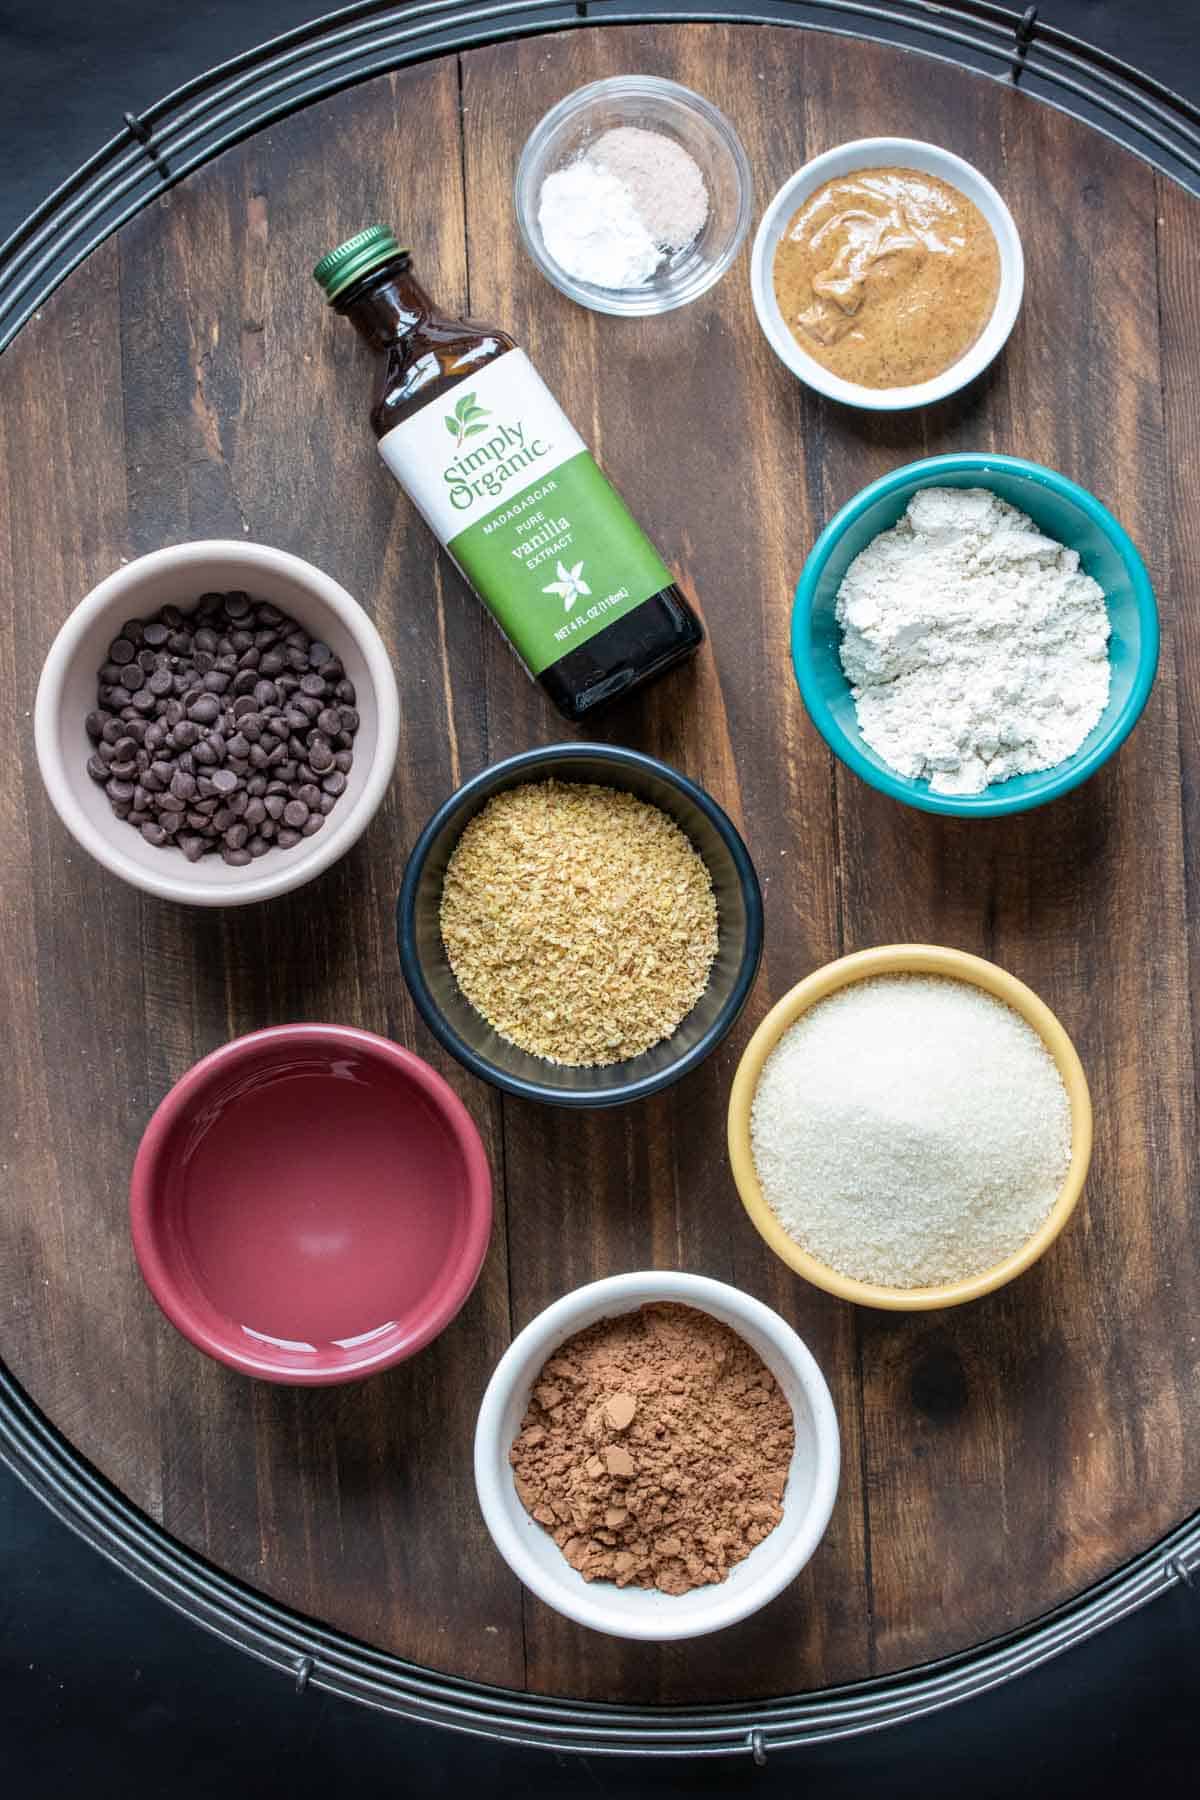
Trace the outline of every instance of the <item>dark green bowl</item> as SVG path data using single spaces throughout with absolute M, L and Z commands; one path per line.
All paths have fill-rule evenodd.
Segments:
M 668 1087 L 699 1065 L 731 1030 L 746 1002 L 761 960 L 763 929 L 761 890 L 747 848 L 727 815 L 702 789 L 666 764 L 635 751 L 601 744 L 571 743 L 531 750 L 491 766 L 459 788 L 431 819 L 415 845 L 404 875 L 396 917 L 402 969 L 418 1010 L 440 1043 L 474 1074 L 515 1096 L 566 1106 L 596 1108 L 626 1104 Z M 503 1040 L 463 996 L 448 962 L 441 936 L 439 910 L 447 863 L 465 827 L 494 794 L 535 780 L 611 784 L 659 807 L 673 818 L 705 861 L 712 879 L 718 910 L 718 950 L 706 991 L 674 1033 L 638 1057 L 604 1067 L 568 1067 L 541 1060 Z

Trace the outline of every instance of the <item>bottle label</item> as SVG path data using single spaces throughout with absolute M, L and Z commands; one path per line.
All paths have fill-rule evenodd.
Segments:
M 535 676 L 671 583 L 673 577 L 600 469 L 523 351 L 513 349 L 384 435 L 378 446 L 385 461 L 463 571 Z

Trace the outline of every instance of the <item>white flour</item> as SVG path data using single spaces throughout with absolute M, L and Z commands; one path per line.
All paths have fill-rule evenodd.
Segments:
M 917 492 L 897 526 L 877 537 L 850 565 L 839 589 L 836 614 L 843 633 L 840 652 L 864 738 L 891 767 L 909 779 L 927 778 L 934 793 L 971 794 L 1016 775 L 1052 768 L 1076 751 L 1101 717 L 1109 693 L 1108 615 L 1100 585 L 1079 570 L 1079 554 L 1041 533 L 1029 518 L 985 489 L 930 489 Z

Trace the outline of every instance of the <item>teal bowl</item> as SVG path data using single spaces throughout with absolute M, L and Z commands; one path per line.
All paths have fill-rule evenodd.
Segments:
M 1154 593 L 1140 554 L 1121 525 L 1090 493 L 1057 472 L 1020 458 L 973 453 L 939 456 L 908 464 L 866 487 L 838 512 L 820 535 L 806 563 L 797 588 L 792 619 L 792 657 L 800 691 L 811 719 L 834 753 L 869 785 L 908 805 L 927 812 L 963 817 L 996 817 L 1036 808 L 1080 785 L 1112 755 L 1133 728 L 1149 695 L 1158 661 L 1159 627 Z M 914 492 L 929 487 L 986 487 L 1028 515 L 1043 532 L 1079 552 L 1081 567 L 1104 589 L 1110 620 L 1111 695 L 1102 717 L 1076 753 L 1049 771 L 1009 778 L 978 795 L 956 796 L 932 793 L 927 780 L 911 780 L 893 771 L 863 739 L 839 654 L 840 631 L 835 616 L 836 595 L 850 563 L 877 535 L 897 524 Z

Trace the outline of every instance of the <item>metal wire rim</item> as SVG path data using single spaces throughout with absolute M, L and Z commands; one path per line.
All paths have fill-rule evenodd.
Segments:
M 0 246 L 0 351 L 78 262 L 142 207 L 220 151 L 321 97 L 398 66 L 504 38 L 606 23 L 713 21 L 780 24 L 881 39 L 934 54 L 1012 83 L 1079 117 L 1143 155 L 1194 191 L 1200 192 L 1200 109 L 1125 63 L 1038 19 L 1036 6 L 1021 14 L 987 0 L 744 0 L 683 0 L 678 7 L 613 0 L 407 0 L 362 0 L 289 32 L 186 83 L 137 116 L 127 112 L 122 129 L 61 185 Z
M 846 1738 L 918 1718 L 1025 1674 L 1179 1584 L 1193 1585 L 1200 1570 L 1200 1520 L 1191 1520 L 1114 1576 L 1026 1628 L 970 1652 L 894 1676 L 798 1696 L 728 1707 L 632 1708 L 545 1698 L 437 1674 L 327 1629 L 245 1587 L 179 1544 L 85 1462 L 0 1365 L 0 1456 L 54 1513 L 115 1565 L 193 1622 L 290 1678 L 298 1693 L 315 1688 L 417 1721 L 529 1747 L 596 1754 L 707 1757 L 748 1754 L 761 1763 L 770 1751 Z
M 897 43 L 1022 87 L 1122 143 L 1200 194 L 1200 109 L 1130 66 L 1037 19 L 985 0 L 938 4 L 923 0 L 684 0 L 679 7 L 631 5 L 629 0 L 425 0 L 399 5 L 361 0 L 195 77 L 124 126 L 0 244 L 0 350 L 90 251 L 159 195 L 219 152 L 304 106 L 386 70 L 504 38 L 596 24 L 704 21 L 781 24 Z M 743 1754 L 762 1764 L 769 1751 L 849 1737 L 921 1717 L 1030 1671 L 1181 1583 L 1192 1589 L 1200 1577 L 1200 1514 L 1108 1579 L 1019 1631 L 935 1664 L 817 1693 L 728 1707 L 632 1708 L 547 1698 L 443 1676 L 334 1632 L 253 1591 L 178 1543 L 84 1461 L 0 1363 L 0 1457 L 59 1518 L 137 1582 L 191 1620 L 290 1678 L 298 1693 L 317 1688 L 389 1712 L 492 1739 L 562 1751 L 687 1757 Z

